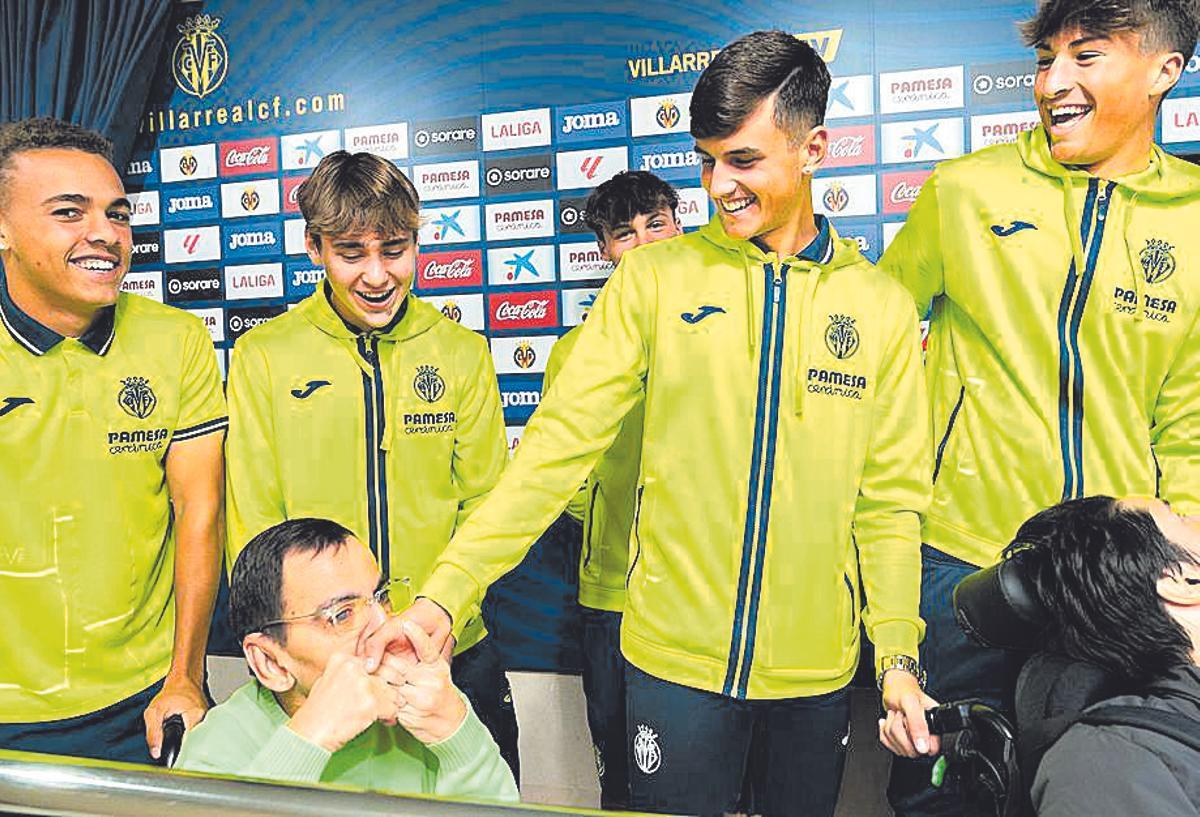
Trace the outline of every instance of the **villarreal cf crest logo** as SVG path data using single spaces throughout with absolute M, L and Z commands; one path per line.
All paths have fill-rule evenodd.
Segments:
M 157 404 L 157 398 L 144 377 L 130 377 L 121 381 L 122 387 L 118 394 L 117 402 L 126 413 L 138 419 L 145 419 L 151 415 Z
M 856 352 L 859 346 L 859 334 L 854 325 L 855 321 L 853 317 L 842 315 L 831 315 L 831 321 L 825 332 L 825 343 L 830 353 L 839 360 L 852 357 Z
M 445 384 L 436 367 L 429 365 L 423 365 L 418 367 L 416 376 L 413 383 L 414 391 L 421 400 L 431 404 L 437 402 L 443 395 L 445 391 Z
M 1172 252 L 1174 246 L 1162 239 L 1148 239 L 1145 246 L 1139 255 L 1139 260 L 1142 266 L 1145 280 L 1149 284 L 1154 285 L 1167 280 L 1175 272 L 1176 262 Z

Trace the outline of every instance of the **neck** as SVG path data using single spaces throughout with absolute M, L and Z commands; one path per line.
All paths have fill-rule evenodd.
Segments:
M 811 186 L 802 191 L 795 217 L 788 223 L 757 237 L 772 251 L 782 257 L 786 257 L 798 254 L 807 247 L 818 235 L 811 199 Z
M 308 696 L 294 687 L 283 693 L 273 693 L 281 708 L 289 718 L 293 716 L 305 702 Z
M 20 310 L 43 325 L 66 337 L 78 338 L 87 330 L 102 307 L 90 305 L 81 310 L 77 308 L 69 309 L 48 299 L 34 287 L 28 285 L 23 276 L 11 274 L 12 267 L 8 266 L 9 273 L 5 277 L 9 297 Z
M 1086 167 L 1087 173 L 1100 178 L 1110 180 L 1140 172 L 1146 169 L 1150 164 L 1153 141 L 1153 127 L 1148 132 L 1143 129 L 1126 141 L 1118 152 Z

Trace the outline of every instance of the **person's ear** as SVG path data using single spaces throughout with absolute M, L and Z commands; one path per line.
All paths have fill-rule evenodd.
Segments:
M 613 261 L 607 248 L 608 241 L 597 240 L 597 245 L 600 255 L 603 260 L 611 263 Z
M 287 659 L 286 651 L 276 641 L 261 633 L 251 633 L 243 639 L 242 648 L 248 664 L 255 677 L 267 688 L 276 693 L 284 693 L 292 689 L 296 683 L 296 679 L 286 667 Z
M 1188 564 L 1181 564 L 1178 571 L 1164 574 L 1157 582 L 1157 594 L 1166 604 L 1184 607 L 1200 607 L 1200 566 Z
M 811 175 L 815 173 L 823 163 L 827 155 L 829 144 L 829 130 L 823 125 L 817 125 L 808 132 L 801 146 L 802 174 Z
M 1171 90 L 1179 80 L 1186 66 L 1187 58 L 1177 51 L 1163 56 L 1159 62 L 1158 67 L 1150 88 L 1150 97 L 1159 97 Z
M 309 258 L 312 263 L 319 266 L 323 266 L 323 262 L 320 252 L 320 237 L 312 235 L 306 231 L 304 241 L 306 251 Z

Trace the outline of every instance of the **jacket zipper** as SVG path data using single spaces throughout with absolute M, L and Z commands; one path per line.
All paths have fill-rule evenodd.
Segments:
M 1078 276 L 1074 258 L 1071 264 L 1059 309 L 1058 326 L 1060 349 L 1060 380 L 1059 413 L 1060 449 L 1063 462 L 1063 500 L 1083 496 L 1085 491 L 1083 469 L 1082 434 L 1084 414 L 1084 374 L 1082 357 L 1079 348 L 1079 334 L 1083 315 L 1097 266 L 1111 195 L 1116 183 L 1107 181 L 1102 188 L 1100 179 L 1090 179 L 1084 214 L 1081 220 L 1081 245 L 1085 250 L 1084 271 Z
M 587 511 L 585 518 L 588 524 L 584 544 L 584 552 L 583 565 L 585 568 L 589 566 L 592 550 L 592 535 L 594 528 L 594 511 L 599 484 L 597 481 L 592 487 L 591 494 Z
M 956 403 L 949 417 L 945 433 L 936 450 L 935 463 L 932 478 L 932 482 L 936 483 L 942 463 L 944 452 L 965 397 L 965 387 L 960 387 L 960 393 Z
M 359 337 L 357 341 L 360 354 L 371 367 L 371 374 L 362 373 L 364 391 L 367 497 L 369 544 L 379 563 L 384 579 L 388 578 L 390 571 L 389 519 L 386 474 L 386 454 L 383 448 L 383 436 L 386 432 L 385 400 L 383 379 L 379 353 L 378 338 L 370 333 Z
M 771 498 L 780 395 L 786 309 L 786 265 L 775 266 L 764 264 L 765 282 L 763 333 L 760 356 L 759 382 L 748 501 L 742 557 L 727 673 L 723 689 L 724 694 L 744 698 L 747 692 L 755 644 L 757 615 L 763 577 Z

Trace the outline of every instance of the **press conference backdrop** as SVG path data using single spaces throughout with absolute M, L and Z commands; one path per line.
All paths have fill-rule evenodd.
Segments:
M 414 181 L 424 205 L 415 291 L 449 316 L 489 338 L 500 385 L 510 448 L 518 447 L 524 424 L 539 403 L 545 362 L 557 337 L 582 321 L 610 270 L 580 216 L 587 191 L 622 169 L 650 169 L 679 188 L 681 222 L 694 229 L 711 215 L 689 131 L 689 91 L 722 44 L 757 28 L 782 28 L 811 43 L 831 68 L 829 157 L 814 183 L 815 206 L 874 261 L 886 247 L 937 161 L 1006 141 L 1035 125 L 1032 53 L 1021 44 L 1016 24 L 1031 14 L 1034 3 L 973 0 L 932 6 L 925 0 L 679 0 L 595 2 L 528 0 L 407 3 L 215 0 L 179 4 L 161 64 L 141 66 L 156 77 L 134 158 L 124 172 L 135 206 L 135 258 L 124 289 L 195 312 L 208 325 L 223 369 L 237 337 L 312 293 L 324 274 L 305 257 L 296 190 L 323 155 L 340 148 L 377 153 L 396 163 Z M 492 627 L 508 638 L 513 664 L 534 669 L 569 668 L 576 662 L 570 640 L 571 559 L 558 541 L 544 547 L 501 587 Z M 1192 56 L 1181 84 L 1161 109 L 1160 140 L 1175 153 L 1200 149 L 1200 58 Z

